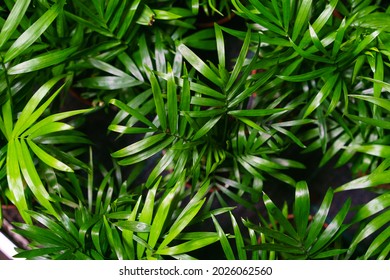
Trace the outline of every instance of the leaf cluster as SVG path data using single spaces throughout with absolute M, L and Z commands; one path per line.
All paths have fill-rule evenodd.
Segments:
M 17 257 L 67 259 L 193 259 L 192 253 L 216 243 L 226 259 L 247 259 L 388 258 L 389 192 L 382 186 L 390 183 L 388 174 L 390 149 L 387 131 L 389 127 L 389 35 L 390 11 L 382 1 L 236 0 L 147 1 L 133 0 L 54 1 L 6 0 L 0 11 L 0 203 L 9 203 L 16 206 L 25 223 L 18 224 L 17 232 L 31 240 L 31 250 L 20 252 Z M 316 208 L 309 196 L 309 173 L 303 180 L 296 174 L 306 171 L 308 163 L 318 169 L 334 163 L 334 167 L 349 167 L 354 179 L 326 192 L 321 205 Z M 102 113 L 110 121 L 103 138 L 112 138 L 122 146 L 107 147 L 110 163 L 98 161 L 95 139 L 82 133 L 82 121 Z M 375 197 L 367 205 L 342 205 L 334 217 L 329 217 L 334 194 L 359 189 L 370 190 Z M 296 191 L 292 214 L 288 212 L 291 205 L 280 210 L 268 192 L 270 188 Z M 69 93 L 83 102 L 84 107 L 74 110 L 65 106 Z M 236 214 L 233 208 L 243 208 L 257 218 L 255 222 Z M 232 61 L 230 38 L 240 41 L 239 51 Z M 204 16 L 208 18 L 227 16 L 221 21 L 206 25 L 198 21 Z M 361 226 L 347 243 L 341 243 L 346 233 L 357 224 Z M 214 227 L 204 231 L 192 231 L 207 219 Z M 238 29 L 224 23 L 236 18 L 244 22 Z M 231 227 L 224 227 L 221 214 L 227 214 Z M 365 239 L 370 239 L 369 244 L 362 254 L 359 249 Z M 313 162 L 301 162 L 302 154 L 313 158 Z M 263 205 L 268 215 L 258 211 Z M 346 220 L 347 214 L 354 214 L 352 220 Z

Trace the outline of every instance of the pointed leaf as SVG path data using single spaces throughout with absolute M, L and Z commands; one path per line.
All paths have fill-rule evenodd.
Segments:
M 298 12 L 294 23 L 294 27 L 292 37 L 292 41 L 296 41 L 302 30 L 309 20 L 309 14 L 311 10 L 312 2 L 312 0 L 302 0 L 298 9 Z
M 181 233 L 185 228 L 193 219 L 198 213 L 205 201 L 205 199 L 202 200 L 197 202 L 187 209 L 184 209 L 181 214 L 180 217 L 178 217 L 169 230 L 168 233 L 163 240 L 158 249 L 162 249 L 165 247 Z
M 32 224 L 30 215 L 25 212 L 28 208 L 24 190 L 23 183 L 19 166 L 17 152 L 15 142 L 15 140 L 11 140 L 13 141 L 8 142 L 7 157 L 6 170 L 7 168 L 7 180 L 10 193 L 7 195 L 13 204 L 18 208 L 19 212 L 26 223 Z
M 40 87 L 30 99 L 24 108 L 19 117 L 15 125 L 13 133 L 13 137 L 19 136 L 22 132 L 28 128 L 36 121 L 51 102 L 60 91 L 61 90 L 57 90 L 48 101 L 45 102 L 38 110 L 36 109 L 41 101 L 43 100 L 50 90 L 50 89 L 54 87 L 57 82 L 66 76 L 59 76 L 50 80 Z
M 222 228 L 214 216 L 211 216 L 215 227 L 218 233 L 218 236 L 224 253 L 227 260 L 234 260 L 236 259 L 234 255 L 233 250 L 229 242 L 227 237 Z
M 193 239 L 187 242 L 171 247 L 167 247 L 156 251 L 155 254 L 160 255 L 176 255 L 190 252 L 199 249 L 203 248 L 209 245 L 218 241 L 220 237 L 216 236 L 211 236 L 213 237 L 202 237 L 195 239 Z
M 218 116 L 216 117 L 211 119 L 202 127 L 197 131 L 195 135 L 194 135 L 192 140 L 194 141 L 202 137 L 214 127 L 221 118 L 223 116 Z
M 200 73 L 208 79 L 215 84 L 220 87 L 224 86 L 223 85 L 222 81 L 218 75 L 208 66 L 194 53 L 186 46 L 182 44 L 178 46 L 178 49 L 182 54 L 185 59 Z
M 3 46 L 12 35 L 22 20 L 29 5 L 31 1 L 32 0 L 18 0 L 14 5 L 5 22 L 4 23 L 0 32 L 0 48 L 1 50 Z
M 128 156 L 141 152 L 146 149 L 160 142 L 165 138 L 166 138 L 166 135 L 162 133 L 154 135 L 147 137 L 137 142 L 119 150 L 111 154 L 111 156 L 115 158 Z
M 71 48 L 60 50 L 51 51 L 45 54 L 29 60 L 23 62 L 11 67 L 7 73 L 11 75 L 22 74 L 31 72 L 59 64 L 65 61 L 72 54 L 77 50 L 77 47 L 71 47 Z
M 341 208 L 336 215 L 329 225 L 326 228 L 318 238 L 314 245 L 313 246 L 310 250 L 310 254 L 313 254 L 319 251 L 323 248 L 327 246 L 327 245 L 335 236 L 340 229 L 344 221 L 344 220 L 348 213 L 351 205 L 351 201 L 352 200 L 348 199 Z
M 148 69 L 149 77 L 151 84 L 154 99 L 156 111 L 161 127 L 165 132 L 167 129 L 167 121 L 165 104 L 163 98 L 160 86 L 158 81 L 155 75 L 152 71 Z
M 309 218 L 310 210 L 310 200 L 308 187 L 306 181 L 301 181 L 297 183 L 295 189 L 295 193 L 294 214 L 294 218 L 298 234 L 302 241 L 305 236 Z
M 62 10 L 65 1 L 59 1 L 55 4 L 46 12 L 35 22 L 21 35 L 17 39 L 8 50 L 5 55 L 4 60 L 5 63 L 10 61 L 21 54 L 23 52 L 37 40 L 42 34 L 51 24 Z
M 172 205 L 172 203 L 178 192 L 184 183 L 184 175 L 176 184 L 166 195 L 161 202 L 157 210 L 151 226 L 150 233 L 148 243 L 153 249 L 155 247 L 158 240 L 161 234 L 165 223 Z
M 37 199 L 40 204 L 47 209 L 50 214 L 59 219 L 59 216 L 53 207 L 52 203 L 52 199 L 47 191 L 44 186 L 35 167 L 29 151 L 26 144 L 24 140 L 19 141 L 15 140 L 15 144 L 19 161 L 20 166 L 24 179 L 34 195 Z
M 142 84 L 142 82 L 135 79 L 129 76 L 125 77 L 121 76 L 120 77 L 116 76 L 101 76 L 99 77 L 93 77 L 84 79 L 78 82 L 75 86 L 76 87 L 82 87 L 94 89 L 110 90 L 114 90 L 134 87 Z
M 307 237 L 305 241 L 305 247 L 310 247 L 317 238 L 323 227 L 328 215 L 333 197 L 333 189 L 329 188 L 317 213 L 314 215 L 312 223 L 311 223 Z
M 28 144 L 33 152 L 38 156 L 38 158 L 51 167 L 61 171 L 68 172 L 73 172 L 72 168 L 60 161 L 46 152 L 31 140 L 27 140 Z
M 298 235 L 294 228 L 293 228 L 291 224 L 283 214 L 266 194 L 264 194 L 263 197 L 265 205 L 271 216 L 276 219 L 291 238 L 297 239 Z
M 178 102 L 177 98 L 176 87 L 174 78 L 171 66 L 168 63 L 168 70 L 167 91 L 167 113 L 168 117 L 169 129 L 171 134 L 175 134 L 177 133 L 178 125 Z

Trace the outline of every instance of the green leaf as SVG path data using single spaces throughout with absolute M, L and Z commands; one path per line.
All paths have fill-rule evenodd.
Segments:
M 68 247 L 70 245 L 66 242 L 60 237 L 54 234 L 51 230 L 36 226 L 32 225 L 19 223 L 15 223 L 16 227 L 19 229 L 15 229 L 15 232 L 22 235 L 23 236 L 30 239 L 34 239 L 36 242 L 45 246 L 64 246 Z
M 381 53 L 377 53 L 376 56 L 375 71 L 374 76 L 374 80 L 378 80 L 380 81 L 384 79 L 384 68 L 383 59 Z M 374 97 L 378 97 L 377 98 L 381 96 L 382 86 L 380 83 L 374 83 Z
M 190 89 L 192 90 L 203 95 L 205 95 L 213 97 L 216 99 L 220 99 L 223 100 L 225 99 L 225 95 L 207 86 L 191 81 L 190 83 L 189 81 Z M 184 86 L 184 79 L 183 81 L 183 88 Z
M 284 28 L 286 31 L 286 33 L 289 29 L 289 27 L 292 15 L 291 5 L 291 1 L 289 0 L 282 0 L 282 4 L 283 18 L 283 22 Z
M 192 139 L 194 141 L 201 138 L 202 137 L 214 127 L 221 118 L 223 116 L 218 116 L 216 117 L 211 119 L 204 124 L 195 134 Z
M 61 90 L 57 90 L 48 101 L 37 110 L 36 109 L 41 101 L 42 101 L 49 92 L 55 85 L 55 84 L 66 76 L 62 76 L 58 76 L 51 79 L 41 86 L 29 100 L 19 116 L 14 128 L 13 133 L 12 132 L 13 137 L 19 136 L 22 132 L 31 126 L 39 117 L 55 97 Z
M 139 112 L 135 109 L 125 104 L 121 101 L 116 99 L 112 99 L 111 101 L 110 99 L 110 103 L 116 106 L 122 110 L 128 113 L 133 116 L 140 121 L 149 127 L 156 129 L 158 128 L 152 123 L 152 122 Z
M 104 36 L 109 38 L 114 37 L 112 33 L 106 28 L 103 28 L 92 21 L 86 20 L 67 11 L 64 11 L 65 16 L 73 21 L 75 21 L 84 27 L 90 28 L 91 30 L 95 31 Z
M 334 74 L 336 75 L 333 75 L 329 78 L 327 80 L 323 87 L 321 89 L 305 110 L 304 117 L 305 118 L 317 108 L 325 99 L 330 93 L 335 86 L 339 77 L 338 74 Z
M 168 217 L 168 214 L 171 209 L 172 204 L 174 199 L 180 190 L 181 187 L 183 186 L 185 177 L 184 178 L 185 173 L 183 175 L 172 189 L 167 192 L 159 205 L 155 215 L 152 222 L 149 236 L 148 243 L 150 247 L 154 248 L 161 234 L 165 223 Z
M 110 64 L 100 60 L 93 58 L 89 58 L 87 61 L 93 66 L 96 68 L 113 75 L 119 77 L 129 78 L 132 79 L 128 74 Z
M 183 44 L 178 45 L 178 49 L 185 59 L 200 73 L 216 85 L 220 87 L 223 87 L 223 83 L 220 77 L 208 66 L 194 53 L 186 46 Z
M 125 77 L 111 76 L 102 76 L 98 77 L 93 77 L 84 79 L 75 84 L 75 87 L 82 87 L 94 89 L 110 90 L 114 90 L 134 87 L 142 84 L 142 82 L 135 79 L 129 76 Z
M 221 100 L 217 100 L 212 98 L 199 97 L 195 96 L 191 98 L 191 104 L 195 105 L 213 107 L 223 107 L 225 104 L 225 102 Z
M 275 244 L 265 243 L 266 244 L 252 245 L 245 247 L 249 250 L 268 251 L 273 252 L 271 251 L 281 252 L 298 255 L 304 255 L 305 253 L 303 249 L 301 248 L 288 246 L 288 245 Z
M 224 68 L 225 68 L 225 44 L 223 35 L 222 31 L 220 27 L 216 22 L 214 25 L 215 36 L 217 47 L 218 62 L 221 67 Z
M 353 120 L 357 122 L 362 122 L 370 125 L 374 127 L 379 127 L 385 129 L 390 129 L 390 122 L 385 120 L 375 119 L 368 117 L 364 117 L 353 115 L 351 115 L 347 114 L 348 117 Z
M 312 80 L 323 76 L 329 73 L 333 73 L 335 71 L 336 67 L 324 67 L 302 74 L 297 75 L 281 76 L 277 76 L 280 78 L 287 81 L 294 82 L 303 82 Z
M 68 248 L 63 246 L 54 246 L 56 247 L 52 247 L 36 249 L 27 250 L 20 252 L 12 257 L 17 258 L 34 259 L 40 257 L 49 256 L 54 253 L 58 254 L 62 254 Z
M 298 235 L 297 233 L 291 224 L 286 218 L 283 214 L 272 201 L 266 194 L 263 194 L 263 199 L 266 207 L 271 216 L 277 220 L 286 232 L 287 232 L 289 236 L 295 239 L 298 239 Z
M 59 224 L 57 220 L 53 220 L 48 217 L 45 215 L 37 212 L 31 211 L 29 211 L 29 214 L 37 221 L 41 224 L 49 229 L 52 233 L 56 235 L 60 238 L 71 248 L 77 248 L 79 245 L 77 241 L 64 227 Z
M 154 203 L 155 205 L 155 200 L 157 189 L 161 180 L 161 177 L 155 184 L 147 193 L 144 205 L 139 216 L 139 222 L 142 222 L 149 225 L 152 223 L 153 215 L 155 210 Z M 145 249 L 141 244 L 137 244 L 137 255 L 138 259 L 141 259 Z M 149 235 L 148 233 L 138 233 L 139 238 L 144 239 L 142 240 L 147 240 L 147 239 Z
M 205 201 L 205 199 L 203 199 L 193 204 L 191 207 L 184 209 L 180 215 L 173 223 L 167 234 L 158 248 L 158 250 L 165 248 L 169 243 L 177 237 L 194 218 L 198 213 L 203 205 Z
M 65 1 L 62 0 L 55 4 L 46 12 L 33 24 L 21 35 L 18 38 L 7 51 L 4 57 L 4 63 L 8 62 L 18 56 L 34 43 L 51 24 L 62 10 Z
M 120 221 L 116 223 L 113 224 L 122 230 L 128 230 L 134 232 L 150 232 L 151 225 L 141 222 L 135 221 Z
M 29 60 L 23 62 L 11 67 L 7 72 L 10 75 L 22 74 L 31 72 L 59 64 L 65 61 L 72 54 L 77 50 L 77 47 L 71 47 L 71 48 L 60 50 L 51 51 L 45 54 Z
M 170 133 L 175 134 L 177 133 L 178 125 L 178 102 L 177 98 L 176 87 L 173 73 L 170 64 L 168 64 L 168 68 L 167 70 L 168 74 L 167 87 L 167 111 Z
M 296 41 L 301 32 L 301 31 L 308 21 L 309 14 L 311 10 L 312 6 L 312 0 L 302 0 L 298 9 L 298 12 L 295 20 L 294 25 L 292 36 L 292 41 Z
M 20 171 L 18 160 L 17 152 L 15 142 L 17 140 L 12 140 L 8 142 L 6 167 L 7 173 L 7 180 L 9 189 L 9 193 L 7 195 L 11 202 L 18 208 L 19 212 L 26 223 L 31 224 L 32 222 L 30 215 L 27 214 L 26 211 L 28 207 L 23 186 L 23 183 Z
M 262 109 L 242 110 L 233 110 L 228 112 L 229 115 L 241 117 L 258 117 L 272 115 L 277 113 L 284 112 L 290 110 L 287 108 L 276 108 L 274 109 Z
M 108 130 L 123 134 L 142 134 L 151 132 L 155 132 L 155 129 L 151 128 L 130 127 L 119 125 L 115 125 L 111 124 L 113 125 L 109 125 Z
M 312 26 L 312 25 L 309 24 L 309 28 L 311 39 L 315 47 L 324 54 L 328 54 L 328 53 L 318 37 L 317 33 L 316 32 Z
M 175 136 L 170 136 L 165 139 L 165 140 L 151 148 L 144 151 L 145 152 L 138 153 L 129 157 L 126 158 L 118 162 L 121 165 L 129 165 L 137 163 L 145 160 L 160 152 L 165 148 L 171 144 L 175 140 Z
M 156 251 L 155 254 L 160 255 L 176 255 L 190 252 L 195 250 L 200 249 L 218 241 L 219 237 L 218 236 L 214 236 L 210 237 L 206 236 L 208 237 L 200 237 L 178 245 L 171 247 L 167 247 Z
M 389 92 L 390 92 L 390 84 L 383 81 L 384 80 L 370 78 L 368 77 L 360 77 L 363 79 L 370 81 L 374 83 L 374 85 L 377 84 L 386 91 Z M 378 97 L 380 96 L 376 96 L 374 97 Z
M 306 148 L 306 146 L 302 143 L 300 139 L 291 132 L 281 127 L 277 124 L 273 125 L 271 125 L 272 127 L 273 128 L 279 132 L 285 135 L 295 142 L 296 144 L 302 148 Z
M 318 237 L 319 234 L 323 228 L 331 206 L 331 204 L 333 197 L 333 189 L 329 188 L 325 195 L 320 207 L 316 214 L 314 215 L 313 220 L 310 225 L 309 231 L 306 238 L 305 243 L 305 247 L 310 247 L 313 243 Z
M 328 250 L 314 255 L 314 259 L 328 259 L 332 257 L 336 257 L 341 255 L 348 251 L 346 250 L 348 249 L 331 249 L 333 250 Z
M 122 21 L 120 21 L 121 25 L 117 33 L 118 38 L 121 39 L 125 36 L 126 33 L 132 25 L 133 23 L 133 21 L 136 17 L 139 6 L 139 5 L 141 2 L 141 0 L 136 0 L 131 2 L 130 6 L 126 15 Z
M 149 78 L 151 83 L 153 95 L 156 109 L 156 112 L 162 128 L 165 132 L 167 129 L 166 113 L 165 104 L 162 95 L 161 89 L 157 79 L 152 71 L 148 69 L 149 74 Z
M 233 250 L 228 240 L 227 236 L 224 232 L 222 228 L 214 216 L 213 215 L 211 216 L 215 227 L 218 233 L 218 235 L 222 248 L 227 260 L 234 260 L 236 259 L 234 255 Z
M 365 37 L 354 50 L 352 53 L 355 57 L 356 56 L 364 50 L 367 46 L 368 45 L 382 32 L 379 30 L 375 30 L 375 31 Z
M 254 209 L 254 206 L 252 202 L 248 200 L 243 198 L 240 194 L 235 193 L 229 189 L 224 186 L 218 184 L 217 186 L 219 191 L 219 192 L 224 194 L 237 203 L 249 209 Z
M 343 224 L 343 222 L 349 211 L 351 204 L 351 199 L 347 199 L 347 200 L 338 212 L 334 218 L 318 238 L 317 240 L 311 248 L 310 250 L 310 254 L 314 254 L 322 249 L 327 246 L 327 245 L 335 236 L 340 229 Z
M 38 130 L 39 130 L 48 125 L 54 122 L 77 115 L 91 112 L 91 111 L 95 109 L 91 108 L 90 109 L 86 109 L 70 111 L 66 112 L 57 113 L 50 115 L 28 128 L 28 129 L 20 136 L 25 137 L 33 133 Z M 39 117 L 35 116 L 41 112 L 35 112 L 33 117 L 32 115 L 30 119 L 36 120 L 34 119 Z M 52 100 L 48 100 L 49 103 Z M 44 108 L 44 105 L 40 106 Z M 29 126 L 30 124 L 26 125 Z M 41 110 L 41 108 L 38 109 Z M 31 120 L 28 121 L 31 122 Z
M 331 0 L 326 6 L 325 8 L 317 18 L 313 24 L 313 30 L 317 33 L 319 33 L 323 27 L 333 15 L 333 11 L 334 11 L 338 3 L 338 0 Z
M 154 135 L 147 137 L 137 142 L 119 150 L 111 154 L 111 156 L 115 158 L 128 156 L 141 152 L 146 149 L 160 142 L 165 138 L 166 138 L 166 135 L 162 133 Z
M 171 149 L 169 149 L 161 159 L 152 171 L 148 177 L 148 178 L 145 184 L 146 184 L 146 187 L 150 187 L 161 173 L 165 171 L 167 167 L 171 164 L 176 156 L 175 151 Z M 145 138 L 148 139 L 150 138 Z M 180 167 L 175 167 L 178 168 Z
M 375 233 L 376 232 L 390 221 L 390 218 L 389 211 L 385 211 L 385 212 L 376 217 L 370 221 L 365 225 L 363 229 L 361 229 L 350 245 L 348 254 L 352 254 L 353 252 L 356 248 L 358 244 L 369 236 Z
M 244 241 L 243 236 L 241 233 L 240 227 L 239 226 L 235 218 L 231 212 L 229 212 L 234 232 L 234 234 L 238 256 L 238 259 L 241 260 L 247 260 L 247 256 L 245 248 L 244 250 L 245 245 Z
M 0 34 L 0 50 L 7 41 L 13 34 L 22 20 L 28 7 L 29 7 L 31 1 L 29 0 L 17 0 L 7 18 L 1 29 Z
M 348 147 L 348 149 L 350 149 L 354 151 L 360 152 L 371 155 L 384 158 L 389 158 L 390 156 L 390 146 L 386 145 L 372 144 L 370 145 L 353 145 Z
M 30 134 L 28 138 L 31 139 L 33 139 L 40 136 L 52 133 L 60 132 L 74 129 L 75 128 L 65 123 L 59 122 L 54 122 L 52 123 L 51 123 L 46 126 L 40 128 L 35 131 L 31 134 Z
M 106 217 L 107 216 L 103 216 L 104 227 L 107 235 L 108 242 L 113 251 L 114 253 L 115 251 L 116 256 L 119 260 L 123 260 L 124 258 L 124 254 L 123 256 L 124 250 L 120 242 L 118 233 L 116 229 L 116 228 L 110 226 L 110 225 Z
M 1 123 L 3 123 L 1 125 L 2 131 L 7 139 L 9 141 L 12 136 L 13 130 L 14 128 L 12 107 L 11 100 L 9 97 L 8 99 L 2 107 L 3 119 Z
M 38 158 L 51 167 L 61 171 L 68 172 L 73 172 L 72 168 L 60 161 L 46 152 L 31 140 L 28 139 L 27 142 L 32 151 L 38 156 Z
M 306 230 L 308 223 L 310 211 L 310 200 L 308 187 L 306 181 L 301 181 L 296 184 L 295 191 L 294 215 L 295 225 L 296 223 L 297 232 L 302 241 L 306 234 Z
M 120 61 L 133 76 L 140 81 L 144 82 L 144 78 L 140 70 L 134 62 L 130 57 L 129 55 L 124 52 L 123 52 L 118 55 L 119 62 Z
M 281 25 L 281 22 L 265 7 L 260 1 L 254 0 L 250 0 L 250 2 L 261 14 L 263 16 L 268 19 L 268 21 L 275 23 L 277 25 Z
M 235 7 L 240 13 L 243 16 L 248 18 L 258 24 L 281 36 L 286 36 L 285 32 L 278 26 L 272 23 L 269 19 L 259 16 L 246 8 L 240 1 L 234 0 L 232 2 Z
M 281 231 L 265 227 L 266 226 L 258 226 L 253 224 L 249 222 L 245 222 L 244 225 L 249 228 L 259 233 L 263 233 L 266 237 L 271 238 L 285 244 L 286 245 L 293 247 L 300 247 L 301 243 L 297 240 L 281 232 Z
M 226 90 L 229 90 L 233 85 L 242 69 L 243 66 L 248 52 L 251 39 L 251 31 L 252 30 L 248 29 L 244 40 L 242 48 L 241 47 L 240 53 L 235 64 L 229 79 L 226 85 Z
M 171 20 L 178 19 L 184 17 L 192 16 L 192 15 L 191 11 L 183 8 L 173 7 L 171 7 L 171 8 L 167 10 L 157 9 L 153 9 L 153 11 L 155 14 L 155 18 L 161 20 Z
M 224 109 L 219 109 L 211 108 L 207 110 L 197 111 L 186 111 L 182 112 L 181 111 L 182 115 L 188 116 L 192 118 L 204 118 L 215 117 L 216 115 L 220 115 L 226 112 L 226 110 Z
M 386 171 L 379 173 L 375 173 L 361 177 L 357 179 L 351 181 L 337 188 L 336 191 L 337 192 L 349 190 L 360 189 L 378 186 L 379 185 L 386 184 L 390 182 L 389 175 L 390 175 L 390 171 Z
M 371 96 L 355 95 L 349 95 L 350 97 L 359 99 L 367 101 L 379 106 L 387 110 L 388 111 L 390 111 L 390 101 L 387 99 L 376 97 Z
M 388 240 L 390 237 L 390 227 L 388 227 L 382 231 L 371 243 L 364 256 L 364 259 L 367 259 L 371 257 L 375 252 L 378 248 L 385 244 L 388 244 Z
M 29 151 L 27 146 L 24 140 L 19 141 L 15 140 L 15 146 L 18 158 L 19 158 L 19 163 L 24 179 L 34 195 L 37 199 L 39 203 L 47 209 L 50 214 L 57 218 L 60 218 L 56 211 L 53 207 L 52 203 L 52 199 L 49 194 L 46 190 L 35 167 Z

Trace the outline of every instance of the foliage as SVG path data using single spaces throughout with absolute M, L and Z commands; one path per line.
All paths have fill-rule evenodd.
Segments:
M 6 0 L 0 8 L 0 204 L 15 204 L 25 223 L 17 223 L 17 232 L 29 239 L 31 250 L 21 251 L 17 257 L 63 259 L 191 259 L 208 246 L 219 246 L 221 255 L 227 259 L 294 259 L 339 258 L 387 259 L 389 254 L 389 191 L 382 186 L 390 183 L 388 174 L 390 149 L 386 133 L 389 128 L 389 34 L 390 12 L 384 1 L 334 0 L 232 1 L 150 1 L 130 0 L 56 1 Z M 349 168 L 353 179 L 327 191 L 320 206 L 310 200 L 312 184 L 307 164 L 330 173 L 324 166 Z M 333 196 L 354 190 L 369 190 L 375 197 L 365 205 L 342 205 L 331 218 Z M 272 198 L 274 188 L 279 195 L 294 189 L 293 220 L 289 219 L 288 204 L 281 211 Z M 90 134 L 89 119 L 98 127 L 104 126 L 93 119 L 100 115 L 109 122 L 102 133 Z M 75 96 L 84 106 L 69 108 L 69 96 Z M 241 43 L 233 60 L 231 38 Z M 304 163 L 303 156 L 316 159 L 320 153 L 320 160 Z M 238 20 L 239 26 L 227 25 L 226 21 Z M 204 221 L 212 225 L 199 231 Z M 344 236 L 358 226 L 349 239 Z M 204 18 L 210 19 L 213 24 L 203 24 Z

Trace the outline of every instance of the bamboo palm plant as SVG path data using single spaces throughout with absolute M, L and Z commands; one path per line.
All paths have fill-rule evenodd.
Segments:
M 389 254 L 389 191 L 382 186 L 390 183 L 388 131 L 390 85 L 388 80 L 390 15 L 384 1 L 315 1 L 309 0 L 257 1 L 221 1 L 219 6 L 213 1 L 146 1 L 134 0 L 54 1 L 6 0 L 0 8 L 0 142 L 0 203 L 15 205 L 24 222 L 15 223 L 16 231 L 30 241 L 30 250 L 21 250 L 17 257 L 60 259 L 195 259 L 211 246 L 219 248 L 218 259 L 290 259 L 337 258 L 387 259 Z M 314 159 L 315 169 L 331 173 L 334 167 L 347 167 L 353 177 L 326 190 L 319 206 L 310 200 L 311 174 L 305 173 L 308 163 L 301 160 L 303 156 Z M 365 205 L 334 205 L 332 197 L 359 189 L 371 191 L 373 198 Z M 199 18 L 216 14 L 231 15 L 239 24 L 213 24 L 211 28 L 199 24 Z M 108 121 L 102 135 L 91 134 L 83 122 L 99 115 Z M 240 41 L 239 51 L 232 61 L 229 37 Z M 69 95 L 83 102 L 81 107 L 69 109 Z M 275 193 L 292 204 L 283 206 L 273 202 Z M 111 139 L 112 146 L 98 145 L 98 138 Z M 100 154 L 105 152 L 109 160 L 104 162 Z M 289 198 L 292 189 L 296 197 Z

